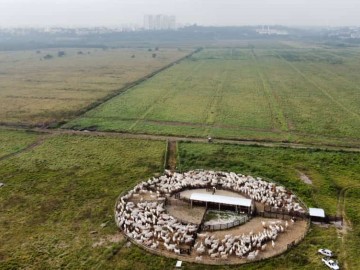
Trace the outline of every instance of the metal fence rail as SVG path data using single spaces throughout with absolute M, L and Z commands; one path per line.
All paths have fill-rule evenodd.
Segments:
M 203 224 L 202 229 L 205 231 L 225 230 L 233 227 L 238 226 L 245 223 L 249 220 L 249 218 L 248 216 L 244 216 L 239 219 L 228 223 L 222 224 L 207 225 Z
M 183 206 L 190 207 L 190 201 L 187 202 L 187 201 L 181 199 L 167 198 L 166 201 L 166 205 Z

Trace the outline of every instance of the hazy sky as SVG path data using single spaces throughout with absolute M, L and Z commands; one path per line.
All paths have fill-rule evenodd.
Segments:
M 51 25 L 74 26 L 114 26 L 127 23 L 133 23 L 142 25 L 144 14 L 155 14 L 159 13 L 177 16 L 177 21 L 181 23 L 196 23 L 202 25 L 245 25 L 264 24 L 303 25 L 321 25 L 325 26 L 344 25 L 360 25 L 360 0 L 0 0 L 0 27 L 15 26 L 38 26 Z

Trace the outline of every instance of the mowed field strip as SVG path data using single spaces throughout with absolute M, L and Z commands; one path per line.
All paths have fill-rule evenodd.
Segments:
M 82 48 L 74 49 L 68 48 L 60 49 L 46 49 L 38 51 L 26 51 L 0 52 L 0 123 L 7 124 L 44 125 L 69 119 L 93 103 L 104 98 L 131 83 L 189 54 L 192 50 L 172 48 L 159 48 L 156 52 L 154 48 L 136 48 L 106 49 Z M 59 52 L 64 52 L 64 56 L 58 57 Z
M 124 131 L 138 133 L 191 136 L 211 136 L 219 138 L 252 139 L 298 142 L 326 142 L 334 144 L 360 145 L 360 103 L 359 86 L 360 80 L 355 72 L 360 67 L 357 60 L 360 54 L 360 50 L 355 48 L 327 49 L 312 48 L 298 49 L 287 46 L 265 49 L 254 46 L 241 48 L 208 48 L 198 53 L 124 93 L 65 125 L 65 128 L 92 129 L 107 131 Z

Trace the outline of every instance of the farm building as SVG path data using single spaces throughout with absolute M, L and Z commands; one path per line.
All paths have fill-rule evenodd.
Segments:
M 210 194 L 198 193 L 193 193 L 190 197 L 191 207 L 194 203 L 204 205 L 207 207 L 216 208 L 220 210 L 223 209 L 229 209 L 234 210 L 237 212 L 243 212 L 248 214 L 252 214 L 255 208 L 253 200 L 249 199 L 227 196 Z
M 324 222 L 325 220 L 325 213 L 323 209 L 319 208 L 309 208 L 309 216 L 311 221 L 320 222 Z

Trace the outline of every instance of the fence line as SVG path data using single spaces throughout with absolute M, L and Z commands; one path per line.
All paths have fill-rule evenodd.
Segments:
M 270 206 L 265 206 L 264 209 L 265 210 L 261 213 L 267 213 L 264 215 L 270 215 L 275 214 L 281 216 L 281 215 L 283 216 L 296 217 L 304 219 L 309 217 L 308 216 L 306 213 L 290 210 L 292 211 L 288 211 L 288 210 L 283 208 L 282 210 L 274 210 L 274 208 Z M 285 219 L 284 217 L 283 219 Z
M 166 206 L 166 199 L 162 198 L 163 199 L 143 199 L 145 200 L 131 198 L 131 200 L 128 200 L 134 203 L 135 204 L 146 202 L 153 203 L 153 202 L 160 203 L 164 203 Z
M 296 218 L 306 219 L 307 217 L 307 215 L 300 215 L 292 213 L 282 212 L 275 212 L 265 211 L 263 212 L 258 212 L 257 215 L 266 218 L 276 218 L 276 219 L 280 218 L 284 220 L 287 219 L 291 219 L 295 217 Z
M 120 230 L 128 241 L 129 241 L 152 254 L 159 256 L 165 256 L 170 258 L 183 260 L 188 262 L 193 263 L 204 265 L 239 265 L 239 261 L 231 261 L 219 258 L 211 260 L 201 261 L 197 261 L 195 258 L 187 256 L 184 254 L 177 255 L 177 254 L 169 252 L 163 250 L 159 250 L 153 249 L 143 244 L 138 242 L 134 239 L 129 237 L 120 229 Z M 301 242 L 305 237 L 310 227 L 310 222 L 311 221 L 307 220 L 307 224 L 305 232 L 299 237 L 294 241 L 286 246 L 277 251 L 276 255 L 272 255 L 264 257 L 260 259 L 250 260 L 240 263 L 242 265 L 250 263 L 255 262 L 263 261 L 269 259 L 279 256 L 285 252 L 289 249 L 295 246 Z M 194 234 L 196 239 L 197 234 Z M 126 193 L 125 191 L 121 194 Z M 190 252 L 192 248 L 191 246 Z
M 343 216 L 326 216 L 325 221 L 329 223 L 334 222 L 339 222 L 340 220 L 342 226 L 343 224 Z
M 194 258 L 188 257 L 184 254 L 180 255 L 165 251 L 166 256 L 174 259 L 178 259 L 190 262 L 199 264 L 226 265 L 239 264 L 239 262 L 234 262 L 226 260 L 219 259 L 203 262 L 195 260 Z M 304 239 L 310 227 L 310 221 L 311 220 L 307 219 L 307 224 L 305 232 L 295 240 L 287 245 L 280 249 L 274 257 L 274 255 L 251 261 L 244 262 L 240 264 L 245 264 L 250 263 L 256 261 L 260 261 L 275 257 L 280 255 L 299 243 Z M 164 250 L 158 250 L 150 248 L 143 244 L 138 242 L 134 239 L 129 237 L 120 229 L 120 231 L 124 234 L 126 239 L 134 244 L 155 255 L 164 256 Z M 281 216 L 294 216 L 293 213 L 277 212 L 265 211 L 263 212 L 259 212 L 265 215 L 269 214 L 273 214 Z M 120 200 L 123 195 L 127 194 L 130 189 L 123 191 L 117 198 L 114 209 L 114 217 L 116 222 L 116 208 L 117 204 Z M 166 198 L 165 203 L 169 203 L 170 205 L 173 203 L 177 203 L 181 200 Z M 336 217 L 328 217 L 330 221 L 330 219 L 335 219 L 335 221 L 339 221 L 343 219 L 340 215 L 340 217 L 334 216 Z M 182 200 L 181 203 L 188 205 L 190 200 L 183 201 L 185 199 L 178 197 Z M 303 216 L 307 217 L 307 214 L 297 213 L 301 217 Z M 249 219 L 246 215 L 245 219 L 246 218 L 245 222 Z M 300 202 L 301 201 L 298 196 L 297 198 Z M 219 226 L 217 225 L 208 225 L 211 226 Z M 153 201 L 159 202 L 157 199 Z M 225 229 L 232 227 L 222 228 Z M 232 224 L 230 223 L 226 224 L 227 225 Z M 219 224 L 220 226 L 225 224 Z M 194 236 L 196 239 L 196 234 Z M 180 222 L 182 221 L 178 219 Z M 234 221 L 234 223 L 238 221 Z
M 223 259 L 219 258 L 203 261 L 198 261 L 192 257 L 186 256 L 186 254 L 182 254 L 178 255 L 174 253 L 161 250 L 152 249 L 145 245 L 129 237 L 122 231 L 121 231 L 125 236 L 126 239 L 134 244 L 155 255 L 161 256 L 165 256 L 170 258 L 183 260 L 187 262 L 194 263 L 202 265 L 245 265 L 250 263 L 263 261 L 265 260 L 272 259 L 281 255 L 288 250 L 299 244 L 305 237 L 310 227 L 310 222 L 308 219 L 305 232 L 302 235 L 292 242 L 278 250 L 276 254 L 263 257 L 259 259 L 251 260 L 247 260 L 244 262 L 239 263 L 238 261 L 230 261 L 227 259 Z
M 172 205 L 181 206 L 185 206 L 190 207 L 190 200 L 189 202 L 182 200 L 170 198 L 167 198 L 166 201 L 166 205 Z
M 233 227 L 238 226 L 245 223 L 249 220 L 249 218 L 248 216 L 244 216 L 239 219 L 228 223 L 222 224 L 206 225 L 202 225 L 202 229 L 205 231 L 206 231 L 225 230 Z

